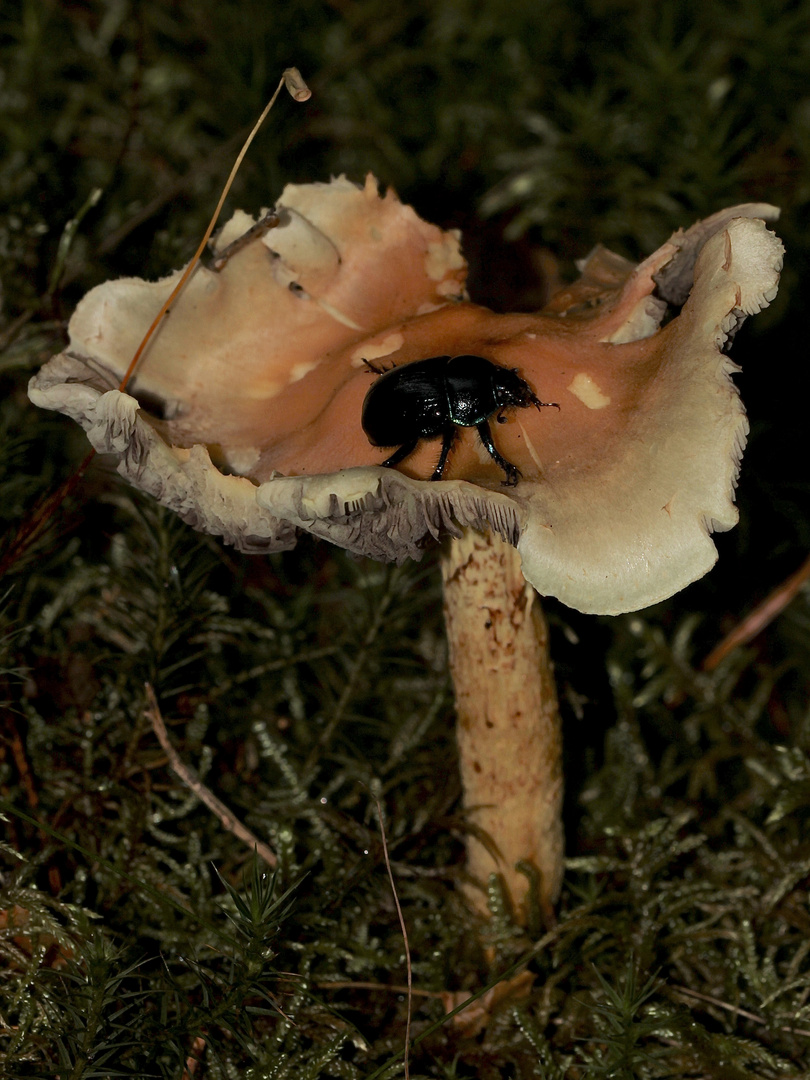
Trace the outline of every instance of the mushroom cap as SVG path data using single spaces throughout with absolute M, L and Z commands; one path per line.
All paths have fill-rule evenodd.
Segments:
M 420 556 L 427 541 L 468 526 L 493 529 L 519 548 L 525 576 L 537 589 L 585 612 L 616 614 L 658 602 L 708 572 L 717 555 L 709 534 L 737 523 L 733 494 L 748 427 L 725 350 L 742 319 L 768 306 L 778 287 L 783 245 L 763 224 L 778 212 L 763 203 L 730 208 L 675 236 L 637 267 L 600 247 L 583 261 L 579 281 L 564 289 L 538 314 L 497 314 L 466 301 L 459 237 L 427 224 L 389 192 L 381 197 L 371 176 L 361 188 L 341 177 L 326 184 L 288 185 L 276 207 L 280 224 L 235 254 L 218 273 L 199 266 L 154 337 L 125 393 L 116 388 L 146 329 L 181 273 L 155 283 L 127 278 L 97 286 L 80 303 L 69 325 L 70 345 L 31 380 L 29 392 L 34 403 L 64 412 L 81 423 L 97 451 L 117 456 L 119 473 L 194 524 L 250 553 L 291 548 L 301 529 L 364 555 L 399 561 Z M 500 453 L 523 473 L 516 488 L 502 486 L 503 475 L 471 429 L 462 429 L 442 481 L 430 482 L 439 444 L 425 439 L 397 470 L 379 467 L 391 450 L 371 446 L 360 425 L 362 403 L 374 376 L 364 361 L 386 368 L 433 356 L 475 354 L 519 371 L 541 400 L 559 403 L 559 410 L 509 409 L 493 434 Z M 219 252 L 254 223 L 238 211 L 217 238 Z

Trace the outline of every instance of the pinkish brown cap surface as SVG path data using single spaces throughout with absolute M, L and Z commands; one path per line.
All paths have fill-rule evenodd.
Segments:
M 115 389 L 152 318 L 170 293 L 178 274 L 155 283 L 128 278 L 98 286 L 81 301 L 70 323 L 70 345 L 30 381 L 33 402 L 64 412 L 82 424 L 97 451 L 116 455 L 120 474 L 195 525 L 249 552 L 289 549 L 301 529 L 374 559 L 418 558 L 428 540 L 464 526 L 491 527 L 519 548 L 526 578 L 539 590 L 583 611 L 615 614 L 658 602 L 703 575 L 717 559 L 710 533 L 736 524 L 733 493 L 748 426 L 724 348 L 741 320 L 765 307 L 776 295 L 783 247 L 763 223 L 777 212 L 762 203 L 731 208 L 675 236 L 638 267 L 598 248 L 583 262 L 580 281 L 559 293 L 540 314 L 500 315 L 466 301 L 459 237 L 427 224 L 389 192 L 382 198 L 372 177 L 361 188 L 341 177 L 328 184 L 288 185 L 276 207 L 281 224 L 236 254 L 219 273 L 199 267 L 155 337 L 126 393 Z M 428 482 L 440 448 L 425 439 L 397 470 L 379 468 L 391 451 L 371 446 L 360 425 L 361 409 L 373 376 L 364 359 L 386 368 L 433 356 L 475 354 L 519 371 L 541 400 L 559 403 L 559 410 L 509 409 L 493 434 L 501 454 L 521 470 L 522 480 L 511 489 L 471 428 L 462 430 L 442 481 Z M 254 223 L 238 211 L 217 238 L 220 250 Z

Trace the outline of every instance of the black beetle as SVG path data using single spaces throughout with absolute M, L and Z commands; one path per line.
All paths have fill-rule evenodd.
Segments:
M 393 467 L 405 459 L 416 447 L 420 440 L 442 437 L 442 450 L 431 480 L 440 480 L 459 427 L 476 427 L 485 449 L 506 475 L 505 485 L 514 486 L 521 474 L 518 468 L 503 458 L 494 445 L 488 417 L 498 411 L 497 421 L 504 424 L 503 410 L 512 407 L 542 407 L 557 404 L 541 402 L 515 369 L 507 369 L 477 355 L 445 356 L 425 359 L 383 371 L 364 359 L 368 369 L 381 376 L 367 391 L 362 410 L 362 427 L 372 445 L 386 447 L 398 446 L 397 450 L 381 464 L 385 467 Z

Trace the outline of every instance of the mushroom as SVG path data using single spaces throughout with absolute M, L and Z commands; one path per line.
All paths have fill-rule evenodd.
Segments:
M 710 534 L 736 524 L 733 494 L 747 427 L 726 349 L 743 318 L 764 308 L 776 296 L 783 246 L 764 224 L 778 212 L 764 203 L 732 207 L 676 235 L 637 267 L 599 247 L 582 262 L 580 279 L 537 314 L 498 314 L 468 302 L 459 236 L 426 223 L 371 177 L 359 188 L 341 176 L 327 184 L 288 185 L 275 208 L 274 227 L 232 246 L 255 222 L 237 211 L 216 239 L 217 269 L 198 268 L 152 340 L 126 393 L 116 389 L 128 362 L 181 272 L 155 283 L 126 278 L 96 287 L 80 302 L 69 325 L 70 344 L 30 381 L 31 401 L 77 419 L 97 451 L 115 456 L 119 473 L 194 525 L 252 554 L 291 548 L 302 530 L 369 557 L 397 561 L 421 557 L 427 543 L 449 535 L 443 566 L 450 656 L 457 701 L 462 779 L 471 823 L 468 870 L 478 883 L 499 871 L 521 911 L 525 910 L 529 877 L 514 867 L 521 859 L 539 872 L 541 900 L 547 910 L 557 896 L 562 874 L 560 735 L 546 633 L 536 589 L 586 613 L 618 614 L 661 601 L 706 573 L 717 558 Z M 431 482 L 439 445 L 425 437 L 393 468 L 382 467 L 391 449 L 372 445 L 361 424 L 364 399 L 380 372 L 434 356 L 475 355 L 518 372 L 538 398 L 559 409 L 506 408 L 494 436 L 498 454 L 521 472 L 514 487 L 471 428 L 461 427 L 442 478 Z

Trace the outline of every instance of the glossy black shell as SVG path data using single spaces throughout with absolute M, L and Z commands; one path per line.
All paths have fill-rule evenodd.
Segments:
M 519 471 L 499 454 L 493 443 L 488 421 L 495 412 L 511 407 L 543 406 L 529 385 L 512 369 L 506 369 L 478 355 L 436 356 L 381 372 L 369 365 L 379 376 L 365 396 L 362 413 L 362 427 L 373 446 L 400 447 L 383 465 L 390 466 L 397 464 L 412 452 L 420 439 L 443 438 L 441 458 L 431 479 L 440 479 L 458 427 L 476 427 L 489 453 L 506 474 L 508 484 L 516 484 Z

